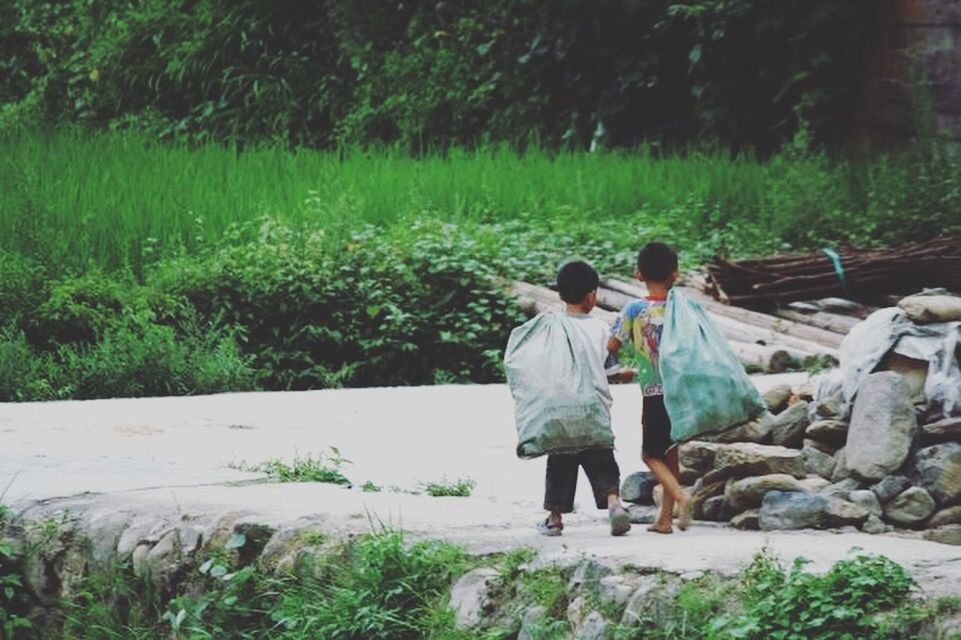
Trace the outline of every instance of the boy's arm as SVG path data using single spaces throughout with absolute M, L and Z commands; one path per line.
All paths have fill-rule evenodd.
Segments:
M 607 349 L 610 354 L 615 355 L 619 352 L 622 344 L 621 340 L 615 336 L 611 336 L 608 340 L 607 345 Z
M 630 382 L 636 377 L 636 370 L 621 367 L 617 365 L 617 357 L 625 337 L 629 342 L 630 338 L 629 325 L 626 321 L 626 307 L 618 316 L 611 328 L 611 335 L 608 340 L 607 344 L 607 348 L 609 355 L 608 362 L 615 364 L 610 368 L 611 374 L 608 379 L 615 382 Z

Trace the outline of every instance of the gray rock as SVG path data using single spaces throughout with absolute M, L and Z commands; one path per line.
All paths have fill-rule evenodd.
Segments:
M 546 612 L 545 607 L 538 605 L 527 608 L 522 617 L 520 629 L 517 636 L 517 640 L 535 640 L 541 637 L 540 625 Z
M 795 448 L 800 448 L 809 422 L 806 403 L 796 403 L 775 417 L 771 426 L 771 437 L 773 445 Z
M 925 522 L 935 512 L 935 501 L 925 489 L 912 486 L 891 500 L 884 508 L 885 519 L 895 524 L 908 527 L 915 527 Z
M 951 442 L 931 446 L 919 450 L 914 457 L 914 465 L 918 473 L 920 485 L 928 491 L 939 506 L 944 507 L 953 506 L 961 504 L 961 443 Z
M 630 520 L 634 524 L 649 524 L 654 522 L 658 513 L 658 509 L 652 505 L 641 505 L 629 504 L 626 506 Z
M 581 561 L 575 566 L 568 582 L 567 589 L 570 594 L 580 593 L 585 587 L 589 589 L 596 588 L 599 584 L 601 579 L 610 575 L 612 571 L 609 567 L 593 559 L 588 558 Z
M 625 605 L 636 589 L 637 585 L 628 580 L 624 575 L 617 574 L 607 576 L 601 579 L 599 583 L 599 595 L 601 603 L 605 605 L 621 606 Z
M 925 539 L 945 544 L 956 545 L 961 546 L 961 524 L 950 524 L 934 529 L 930 529 L 923 534 Z
M 827 520 L 828 500 L 821 495 L 804 492 L 786 492 L 774 490 L 769 492 L 764 496 L 759 515 L 759 526 L 761 530 L 819 528 L 823 527 Z
M 657 483 L 652 474 L 646 471 L 638 471 L 627 476 L 624 480 L 621 487 L 621 497 L 624 501 L 638 504 L 649 505 L 653 504 L 652 492 L 654 487 Z
M 469 572 L 460 578 L 454 585 L 451 591 L 449 606 L 454 612 L 456 624 L 461 628 L 473 628 L 478 626 L 493 607 L 492 589 L 499 575 L 497 570 L 487 567 L 480 567 Z
M 762 445 L 754 443 L 736 443 L 724 445 L 718 449 L 715 459 L 715 468 L 712 474 L 718 479 L 730 477 L 742 477 L 754 475 L 766 475 L 776 473 L 784 473 L 801 479 L 805 474 L 801 451 L 778 446 Z
M 572 599 L 568 605 L 566 615 L 568 622 L 572 630 L 576 633 L 583 623 L 590 611 L 590 607 L 586 597 L 582 595 Z
M 929 522 L 928 526 L 933 529 L 941 527 L 945 525 L 954 524 L 961 524 L 961 506 L 956 506 L 954 507 L 949 507 L 936 512 Z
M 873 515 L 869 515 L 862 526 L 862 531 L 871 534 L 880 534 L 885 533 L 887 527 L 881 519 L 880 517 Z
M 678 482 L 683 486 L 689 486 L 695 483 L 701 476 L 701 474 L 681 464 L 679 468 Z
M 145 563 L 149 577 L 153 580 L 155 585 L 164 585 L 178 567 L 182 559 L 180 539 L 178 530 L 172 529 L 162 536 L 158 542 L 150 550 L 146 557 Z
M 814 493 L 819 492 L 831 485 L 830 481 L 819 476 L 809 476 L 799 481 L 804 490 Z
M 847 463 L 847 457 L 846 446 L 838 451 L 834 458 L 835 463 L 832 471 L 831 478 L 832 482 L 838 482 L 844 479 L 851 477 L 852 474 Z
M 727 430 L 717 434 L 715 439 L 717 443 L 726 443 L 745 442 L 764 443 L 770 441 L 773 424 L 775 418 L 768 413 L 760 418 Z
M 809 447 L 814 448 L 828 455 L 834 456 L 841 447 L 810 438 L 805 438 L 802 442 L 802 447 Z
M 828 502 L 827 513 L 827 526 L 834 528 L 838 528 L 851 526 L 856 527 L 861 527 L 871 514 L 867 508 L 839 498 L 835 498 Z
M 790 491 L 804 491 L 803 487 L 797 479 L 790 475 L 784 474 L 771 474 L 762 476 L 741 479 L 729 484 L 726 488 L 724 497 L 734 513 L 739 513 L 748 509 L 760 507 L 766 493 L 773 490 Z
M 841 391 L 818 400 L 815 409 L 816 415 L 824 417 L 831 417 L 839 415 L 843 402 Z
M 726 501 L 724 496 L 714 496 L 705 500 L 701 509 L 702 512 L 701 519 L 709 521 L 722 522 L 729 520 L 732 513 L 732 511 Z
M 910 482 L 907 477 L 900 475 L 892 475 L 871 486 L 870 489 L 878 498 L 882 504 L 886 503 L 902 492 L 910 486 Z
M 805 469 L 807 473 L 816 475 L 826 479 L 831 479 L 835 465 L 835 458 L 813 447 L 803 447 L 802 452 Z
M 855 491 L 861 488 L 861 484 L 856 478 L 846 478 L 846 479 L 830 484 L 818 493 L 827 498 L 839 498 L 844 500 L 848 500 L 851 492 Z
M 787 408 L 792 392 L 790 385 L 784 384 L 780 384 L 773 387 L 764 393 L 762 397 L 769 411 L 773 414 L 779 414 Z
M 743 530 L 755 530 L 759 529 L 759 509 L 750 509 L 733 517 L 730 522 L 732 527 Z
M 131 565 L 135 576 L 139 578 L 144 578 L 148 576 L 150 569 L 147 560 L 151 549 L 151 545 L 146 543 L 139 543 L 131 553 Z
M 676 576 L 662 573 L 640 576 L 639 585 L 628 601 L 621 619 L 621 626 L 628 627 L 645 626 L 649 625 L 654 628 L 661 628 L 666 625 L 675 608 L 675 599 L 681 583 Z
M 921 444 L 925 446 L 945 442 L 961 442 L 961 417 L 951 417 L 921 426 L 919 437 Z
M 691 492 L 691 505 L 692 515 L 698 519 L 704 519 L 704 506 L 709 499 L 723 494 L 728 480 L 722 479 L 708 482 L 704 478 L 700 478 L 695 484 Z
M 918 426 L 908 384 L 900 374 L 888 371 L 869 374 L 862 383 L 855 400 L 846 445 L 846 465 L 852 474 L 864 480 L 879 480 L 899 469 L 907 457 Z
M 153 518 L 141 516 L 133 520 L 120 536 L 117 543 L 117 555 L 120 560 L 125 560 L 131 555 L 136 547 L 145 541 L 146 536 L 153 526 Z
M 576 628 L 574 635 L 574 640 L 602 640 L 607 637 L 610 622 L 606 620 L 600 612 L 596 611 L 591 611 L 583 620 L 580 626 Z
M 848 429 L 848 425 L 843 421 L 831 419 L 824 419 L 813 422 L 809 425 L 805 432 L 808 438 L 836 447 L 840 447 L 844 445 L 847 437 Z
M 883 514 L 883 509 L 876 495 L 871 490 L 859 490 L 851 491 L 847 499 L 853 503 L 861 506 L 868 510 L 869 513 L 880 518 Z

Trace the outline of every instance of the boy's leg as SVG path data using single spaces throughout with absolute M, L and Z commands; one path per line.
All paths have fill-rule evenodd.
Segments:
M 612 449 L 590 449 L 579 454 L 579 460 L 589 478 L 595 498 L 595 502 L 598 509 L 608 509 L 611 520 L 611 535 L 622 535 L 630 530 L 630 521 L 627 513 L 619 499 L 619 489 L 620 479 L 618 466 Z
M 689 507 L 689 498 L 677 480 L 676 469 L 676 446 L 673 455 L 675 463 L 670 462 L 672 455 L 669 451 L 664 457 L 655 456 L 645 451 L 642 455 L 643 460 L 663 489 L 661 508 L 657 519 L 651 529 L 667 534 L 672 529 L 673 513 L 675 502 L 679 503 L 681 510 L 681 517 L 678 525 L 684 530 L 688 525 L 686 511 Z
M 662 533 L 672 532 L 673 513 L 675 502 L 680 506 L 681 512 L 679 526 L 682 530 L 687 528 L 689 521 L 688 508 L 689 497 L 678 482 L 679 471 L 678 450 L 670 441 L 670 422 L 661 396 L 644 397 L 642 420 L 642 458 L 658 482 L 663 488 L 661 507 L 657 520 L 649 529 Z
M 570 454 L 549 454 L 547 460 L 544 508 L 550 513 L 546 523 L 552 530 L 559 531 L 563 528 L 561 514 L 572 512 L 576 488 L 578 465 L 577 456 Z

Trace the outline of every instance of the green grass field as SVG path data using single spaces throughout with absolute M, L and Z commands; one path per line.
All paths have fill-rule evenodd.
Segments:
M 138 134 L 65 131 L 0 139 L 0 401 L 209 393 L 250 389 L 296 389 L 501 380 L 500 360 L 507 334 L 523 317 L 503 288 L 504 277 L 550 282 L 560 262 L 575 257 L 591 260 L 603 274 L 631 275 L 636 248 L 653 239 L 675 244 L 687 268 L 720 253 L 737 256 L 838 245 L 893 243 L 961 228 L 961 176 L 952 156 L 904 154 L 838 159 L 792 147 L 765 161 L 719 153 L 614 153 L 553 155 L 536 150 L 521 155 L 501 147 L 412 158 L 394 150 L 290 151 L 279 147 L 235 149 L 214 145 L 188 147 L 157 144 Z
M 518 220 L 563 235 L 567 227 L 607 221 L 598 232 L 598 243 L 617 233 L 637 233 L 638 242 L 657 234 L 700 256 L 717 249 L 737 254 L 848 241 L 865 244 L 929 235 L 957 220 L 961 193 L 961 173 L 903 155 L 875 157 L 869 161 L 831 160 L 819 154 L 786 153 L 765 162 L 721 153 L 655 154 L 651 152 L 550 155 L 536 150 L 520 155 L 501 147 L 414 159 L 394 150 L 326 152 L 264 148 L 237 150 L 215 145 L 192 147 L 157 144 L 132 133 L 92 134 L 67 131 L 0 139 L 0 248 L 39 259 L 55 273 L 126 267 L 141 275 L 144 259 L 215 242 L 230 225 L 267 216 L 298 226 L 320 228 L 333 240 L 368 223 L 388 229 L 425 217 L 469 226 Z

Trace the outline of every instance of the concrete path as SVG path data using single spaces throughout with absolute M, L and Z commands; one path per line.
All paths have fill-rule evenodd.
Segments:
M 961 549 L 922 540 L 914 534 L 873 536 L 855 532 L 743 532 L 705 523 L 671 537 L 648 533 L 639 525 L 625 538 L 610 538 L 602 514 L 593 508 L 585 477 L 578 488 L 578 512 L 568 518 L 564 536 L 553 540 L 534 535 L 532 525 L 541 514 L 544 461 L 520 461 L 514 456 L 513 404 L 504 385 L 236 394 L 196 397 L 0 405 L 0 491 L 3 501 L 27 517 L 41 519 L 66 510 L 94 523 L 100 517 L 187 519 L 212 522 L 237 513 L 280 525 L 314 524 L 326 530 L 366 531 L 380 522 L 421 536 L 440 537 L 465 544 L 477 554 L 524 546 L 538 547 L 542 561 L 589 554 L 612 562 L 686 573 L 711 570 L 733 573 L 745 565 L 755 552 L 766 545 L 787 561 L 803 554 L 820 570 L 845 557 L 853 547 L 885 555 L 909 567 L 928 592 L 961 594 Z M 333 445 L 351 462 L 343 471 L 358 486 L 366 481 L 396 489 L 373 493 L 319 484 L 254 484 L 261 475 L 237 470 L 235 466 L 328 451 Z M 615 386 L 614 426 L 622 475 L 640 469 L 639 394 L 635 385 Z M 422 482 L 443 479 L 471 478 L 478 484 L 471 498 L 434 498 L 406 493 Z M 797 374 L 756 378 L 761 389 L 782 380 L 797 382 Z

